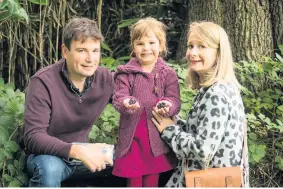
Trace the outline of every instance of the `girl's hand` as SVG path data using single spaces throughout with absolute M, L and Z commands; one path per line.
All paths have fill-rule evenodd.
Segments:
M 140 106 L 138 102 L 134 99 L 132 99 L 128 98 L 124 100 L 123 103 L 125 107 L 129 109 L 136 110 L 140 108 Z
M 154 107 L 152 113 L 153 115 L 152 120 L 153 124 L 154 124 L 160 133 L 167 127 L 170 125 L 174 124 L 174 121 L 171 119 L 167 117 L 161 116 L 163 115 L 158 114 L 158 110 L 157 107 Z
M 162 100 L 158 102 L 156 106 L 157 110 L 157 113 L 163 116 L 168 116 L 168 113 L 171 107 L 172 107 L 172 103 L 166 100 Z

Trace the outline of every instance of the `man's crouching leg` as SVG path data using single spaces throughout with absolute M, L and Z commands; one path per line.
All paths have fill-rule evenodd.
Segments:
M 27 160 L 27 168 L 29 176 L 30 176 L 29 187 L 59 187 L 61 186 L 61 182 L 71 175 L 72 171 L 72 168 L 66 165 L 66 163 L 60 158 L 55 156 L 49 155 L 38 155 L 30 154 Z

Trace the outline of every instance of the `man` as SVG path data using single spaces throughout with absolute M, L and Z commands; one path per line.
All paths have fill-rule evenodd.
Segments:
M 57 63 L 44 68 L 38 71 L 30 80 L 26 95 L 26 103 L 25 107 L 23 140 L 25 148 L 29 154 L 27 161 L 27 168 L 30 178 L 29 186 L 36 187 L 59 187 L 62 181 L 73 175 L 79 175 L 81 170 L 83 164 L 90 170 L 89 173 L 100 171 L 106 167 L 106 164 L 113 164 L 112 160 L 102 152 L 102 148 L 109 147 L 107 144 L 88 144 L 88 136 L 93 124 L 98 118 L 106 106 L 113 92 L 113 79 L 111 73 L 105 68 L 99 67 L 100 55 L 100 45 L 103 40 L 103 37 L 97 27 L 96 22 L 85 18 L 74 18 L 64 27 L 63 36 L 62 54 L 64 58 Z

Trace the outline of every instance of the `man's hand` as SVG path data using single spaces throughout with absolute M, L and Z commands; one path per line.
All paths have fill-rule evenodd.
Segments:
M 132 99 L 128 98 L 124 100 L 123 103 L 125 107 L 129 109 L 136 110 L 140 108 L 140 106 L 138 102 L 134 99 Z
M 102 143 L 97 143 L 93 144 L 82 145 L 78 144 L 73 144 L 71 148 L 69 157 L 77 159 L 83 162 L 86 167 L 90 170 L 94 172 L 96 171 L 100 171 L 106 168 L 106 163 L 112 165 L 113 165 L 113 160 L 108 157 L 107 155 L 102 152 L 102 148 L 108 148 L 109 146 L 108 144 Z
M 152 113 L 153 114 L 152 121 L 160 133 L 167 127 L 172 124 L 174 124 L 174 121 L 171 119 L 167 117 L 161 116 L 163 115 L 158 114 L 158 110 L 157 107 L 154 107 Z

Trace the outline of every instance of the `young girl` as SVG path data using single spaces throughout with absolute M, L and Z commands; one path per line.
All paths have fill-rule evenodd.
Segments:
M 161 139 L 158 131 L 153 124 L 151 120 L 153 107 L 157 107 L 159 113 L 167 117 L 175 116 L 180 111 L 180 96 L 178 80 L 177 76 L 173 69 L 166 65 L 164 60 L 159 56 L 167 54 L 165 29 L 165 25 L 153 18 L 146 18 L 140 20 L 132 26 L 130 34 L 131 38 L 132 54 L 136 55 L 125 65 L 119 66 L 115 75 L 115 84 L 113 101 L 113 105 L 121 113 L 120 121 L 118 141 L 115 154 L 117 158 L 114 165 L 113 175 L 121 177 L 128 178 L 127 187 L 158 187 L 159 172 L 160 173 L 173 169 L 176 161 L 175 156 L 171 154 L 169 148 Z

